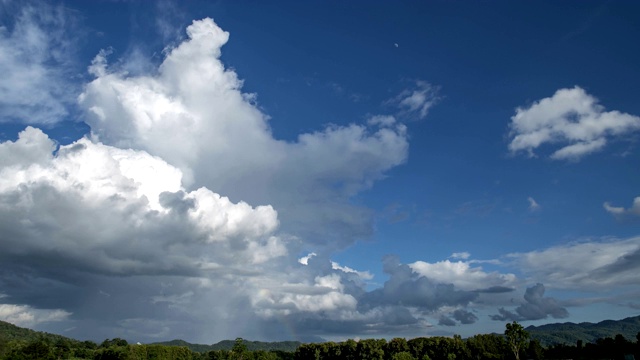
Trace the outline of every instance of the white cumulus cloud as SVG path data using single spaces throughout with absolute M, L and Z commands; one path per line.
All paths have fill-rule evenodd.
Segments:
M 67 146 L 61 146 L 55 157 L 51 152 L 54 143 L 38 129 L 30 127 L 20 133 L 17 141 L 4 143 L 0 148 L 0 159 L 12 158 L 13 151 L 30 155 L 21 157 L 25 161 L 0 168 L 0 210 L 3 214 L 3 228 L 12 230 L 14 236 L 3 236 L 3 243 L 7 248 L 3 256 L 18 255 L 28 251 L 60 251 L 73 262 L 80 262 L 91 270 L 110 273 L 129 273 L 166 271 L 170 268 L 197 267 L 180 253 L 175 253 L 163 258 L 157 249 L 180 241 L 199 246 L 218 241 L 230 247 L 235 243 L 246 243 L 244 250 L 277 256 L 285 254 L 278 239 L 270 236 L 278 227 L 277 214 L 270 206 L 252 207 L 243 202 L 235 204 L 205 188 L 186 193 L 181 184 L 181 171 L 161 160 L 141 151 L 120 149 L 93 142 L 85 138 Z M 194 229 L 181 237 L 173 238 L 174 234 L 152 234 L 164 227 L 163 223 Z M 223 255 L 204 252 L 200 256 L 221 259 Z M 47 231 L 47 242 L 40 235 L 41 231 Z
M 284 315 L 290 314 L 293 309 L 303 312 L 334 311 L 354 310 L 358 301 L 351 295 L 344 293 L 344 286 L 340 277 L 336 274 L 322 276 L 317 276 L 314 280 L 313 284 L 289 287 L 286 291 L 279 292 L 275 291 L 262 291 L 256 299 L 256 306 L 262 308 L 261 313 L 271 316 L 277 313 Z
M 577 160 L 591 153 L 602 150 L 606 146 L 607 141 L 640 129 L 640 117 L 616 111 L 606 111 L 596 98 L 586 93 L 584 89 L 577 87 L 558 90 L 553 96 L 539 100 L 530 106 L 516 108 L 516 114 L 511 118 L 509 151 L 513 153 L 525 152 L 530 156 L 534 156 L 534 150 L 546 144 L 561 146 L 549 156 L 558 160 Z
M 504 274 L 496 272 L 486 272 L 479 266 L 474 267 L 470 261 L 455 261 L 445 260 L 434 263 L 419 261 L 409 264 L 409 267 L 416 273 L 438 283 L 451 284 L 455 285 L 457 288 L 468 291 L 486 289 L 499 286 L 512 286 L 516 279 L 515 275 L 511 274 Z
M 276 211 L 270 206 L 251 206 L 243 202 L 236 203 L 203 187 L 188 192 L 183 186 L 181 171 L 162 160 L 143 151 L 117 148 L 84 138 L 56 150 L 56 144 L 39 129 L 27 127 L 15 141 L 0 142 L 0 242 L 3 247 L 0 259 L 0 287 L 12 287 L 6 298 L 16 305 L 2 305 L 2 315 L 11 322 L 32 326 L 48 321 L 65 321 L 104 313 L 104 337 L 121 327 L 156 321 L 157 314 L 178 309 L 182 322 L 207 308 L 208 316 L 215 317 L 232 309 L 251 313 L 249 305 L 233 306 L 219 299 L 223 296 L 231 302 L 249 298 L 257 291 L 249 277 L 279 277 L 279 261 L 286 263 L 287 244 L 276 232 L 279 224 Z M 57 312 L 38 310 L 52 308 L 52 302 L 70 296 L 82 300 L 80 306 L 74 301 L 55 302 L 64 308 Z M 90 323 L 77 322 L 75 331 L 82 333 Z M 217 299 L 215 306 L 200 303 Z M 141 329 L 119 329 L 133 334 Z M 151 304 L 142 311 L 137 304 Z M 177 299 L 181 301 L 160 301 L 156 299 Z M 131 322 L 123 321 L 134 318 L 140 321 Z

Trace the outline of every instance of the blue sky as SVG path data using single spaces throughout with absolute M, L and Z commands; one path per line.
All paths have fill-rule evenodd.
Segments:
M 297 2 L 4 1 L 0 3 L 0 69 L 4 75 L 0 88 L 0 319 L 82 339 L 124 338 L 143 342 L 179 338 L 204 344 L 239 336 L 259 340 L 299 340 L 442 335 L 501 332 L 508 320 L 530 325 L 564 321 L 598 321 L 638 315 L 640 234 L 639 160 L 640 108 L 638 94 L 640 52 L 634 42 L 640 35 L 640 8 L 633 2 Z

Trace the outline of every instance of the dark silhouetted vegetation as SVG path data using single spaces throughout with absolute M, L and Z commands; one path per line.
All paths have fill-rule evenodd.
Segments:
M 577 340 L 574 344 L 558 343 L 544 347 L 537 338 L 532 337 L 516 322 L 507 325 L 504 334 L 482 334 L 463 339 L 457 335 L 450 337 L 421 337 L 412 339 L 396 338 L 390 340 L 378 339 L 349 340 L 342 342 L 327 342 L 302 344 L 296 343 L 296 348 L 289 351 L 278 349 L 295 342 L 268 343 L 247 341 L 240 338 L 215 344 L 225 348 L 211 349 L 212 345 L 195 345 L 179 340 L 161 344 L 131 344 L 120 338 L 106 339 L 99 345 L 91 341 L 80 341 L 57 335 L 34 331 L 0 322 L 0 360 L 54 360 L 58 359 L 123 360 L 213 360 L 217 359 L 226 360 L 368 360 L 511 360 L 524 359 L 541 360 L 545 359 L 554 360 L 566 359 L 583 360 L 628 360 L 632 356 L 640 360 L 640 330 L 630 338 L 620 334 L 599 338 L 591 342 Z

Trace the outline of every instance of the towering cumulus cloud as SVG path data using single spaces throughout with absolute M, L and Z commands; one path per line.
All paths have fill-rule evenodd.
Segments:
M 92 133 L 69 145 L 59 146 L 39 129 L 27 127 L 15 141 L 0 142 L 0 240 L 4 250 L 0 255 L 0 285 L 4 318 L 23 319 L 22 323 L 63 322 L 70 336 L 85 337 L 88 330 L 95 339 L 120 336 L 148 340 L 171 336 L 208 342 L 233 335 L 265 339 L 271 334 L 293 335 L 273 329 L 295 329 L 299 336 L 342 327 L 358 331 L 393 318 L 401 325 L 420 323 L 405 308 L 400 319 L 397 310 L 385 306 L 363 309 L 358 306 L 368 274 L 330 263 L 329 254 L 371 234 L 371 215 L 367 209 L 351 204 L 350 197 L 368 188 L 389 169 L 405 162 L 408 146 L 405 126 L 396 120 L 343 126 L 331 125 L 319 131 L 300 135 L 295 142 L 280 141 L 272 136 L 266 117 L 255 105 L 255 96 L 241 92 L 242 82 L 220 62 L 221 48 L 230 36 L 208 18 L 188 26 L 188 39 L 171 50 L 154 74 L 132 76 L 107 64 L 108 51 L 101 51 L 88 69 L 95 77 L 78 98 Z M 304 264 L 297 261 L 303 250 L 318 254 Z
M 341 247 L 360 237 L 368 236 L 371 230 L 370 217 L 366 210 L 349 204 L 348 199 L 358 192 L 371 186 L 373 181 L 380 178 L 384 171 L 404 162 L 408 147 L 404 125 L 392 123 L 374 123 L 369 127 L 362 125 L 330 126 L 318 132 L 299 135 L 297 142 L 287 142 L 274 139 L 267 122 L 267 117 L 256 108 L 253 95 L 241 93 L 242 82 L 232 70 L 225 69 L 220 60 L 221 48 L 228 40 L 230 34 L 220 29 L 210 18 L 195 22 L 187 28 L 188 39 L 169 52 L 155 75 L 131 77 L 107 68 L 104 53 L 95 58 L 91 70 L 97 77 L 87 86 L 79 101 L 87 111 L 93 136 L 106 144 L 121 147 L 139 149 L 161 157 L 183 171 L 188 187 L 206 186 L 235 200 L 270 204 L 279 210 L 284 230 L 295 233 L 317 244 Z

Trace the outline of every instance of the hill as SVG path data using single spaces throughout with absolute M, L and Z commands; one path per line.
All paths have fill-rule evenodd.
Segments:
M 74 343 L 79 341 L 59 335 L 43 332 L 35 331 L 30 329 L 19 327 L 8 322 L 0 321 L 0 342 L 5 341 L 19 340 L 28 341 L 32 341 L 40 339 L 44 339 L 54 343 L 60 341 L 66 341 Z
M 173 340 L 169 341 L 153 343 L 158 345 L 179 346 L 185 346 L 193 351 L 200 352 L 205 352 L 213 350 L 231 350 L 236 341 L 232 340 L 224 340 L 212 345 L 194 344 L 189 343 L 183 340 Z M 260 350 L 269 351 L 273 350 L 277 351 L 294 352 L 301 343 L 297 341 L 266 342 L 244 340 L 244 344 L 246 345 L 248 350 L 253 351 Z
M 555 344 L 560 344 L 575 345 L 578 340 L 582 340 L 584 344 L 594 342 L 599 338 L 614 337 L 618 334 L 623 335 L 627 340 L 635 342 L 637 336 L 640 332 L 640 315 L 619 320 L 607 320 L 596 323 L 590 323 L 586 322 L 580 323 L 557 323 L 538 326 L 530 326 L 526 328 L 533 338 L 539 340 L 543 346 L 547 346 Z

